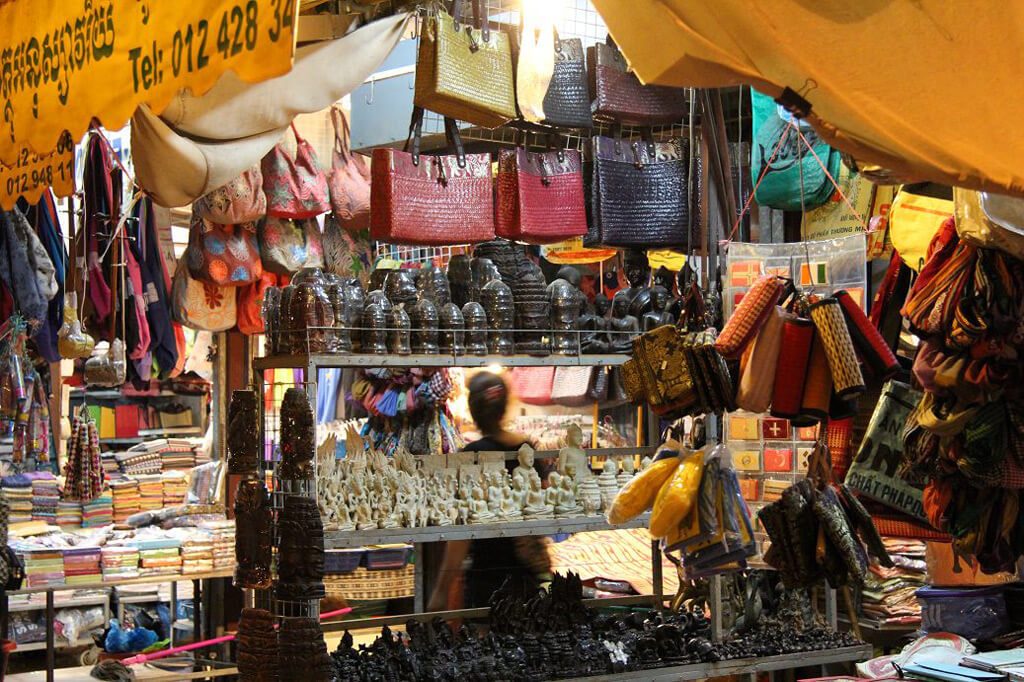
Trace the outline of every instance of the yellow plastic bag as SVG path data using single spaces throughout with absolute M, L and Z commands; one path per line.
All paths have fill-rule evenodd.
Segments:
M 657 539 L 665 537 L 689 516 L 697 497 L 703 468 L 704 452 L 700 451 L 688 454 L 676 469 L 672 476 L 661 488 L 654 503 L 649 525 L 649 530 L 652 538 Z
M 607 521 L 613 525 L 622 524 L 634 518 L 651 507 L 663 485 L 675 471 L 682 460 L 677 456 L 668 456 L 651 464 L 649 468 L 641 472 L 626 484 L 615 497 L 606 513 Z

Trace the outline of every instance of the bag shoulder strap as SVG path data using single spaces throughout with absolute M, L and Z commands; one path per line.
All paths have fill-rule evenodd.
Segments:
M 350 148 L 351 140 L 350 126 L 347 118 L 341 108 L 334 104 L 331 108 L 331 118 L 335 134 L 334 149 L 343 162 L 347 162 L 351 154 Z

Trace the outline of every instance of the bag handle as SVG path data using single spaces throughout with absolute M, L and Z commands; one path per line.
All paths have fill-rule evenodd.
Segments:
M 334 149 L 343 162 L 347 163 L 350 157 L 350 150 L 351 138 L 349 122 L 342 109 L 336 105 L 331 106 L 331 116 L 333 127 L 335 132 Z
M 469 0 L 472 4 L 474 19 L 473 25 L 467 25 L 467 33 L 470 39 L 470 48 L 471 52 L 476 52 L 479 48 L 472 34 L 471 28 L 474 27 L 481 31 L 481 38 L 484 43 L 489 43 L 490 39 L 490 32 L 489 23 L 483 15 L 481 4 L 482 0 Z M 456 32 L 460 30 L 460 24 L 467 23 L 463 21 L 463 0 L 453 0 L 452 11 L 453 25 Z
M 420 159 L 420 150 L 424 112 L 422 107 L 414 106 L 409 130 L 410 131 L 402 151 L 408 151 L 410 139 L 412 143 L 411 152 L 414 166 L 418 166 Z M 455 119 L 445 117 L 444 121 L 446 138 L 455 149 L 459 168 L 466 168 L 466 156 L 464 148 Z

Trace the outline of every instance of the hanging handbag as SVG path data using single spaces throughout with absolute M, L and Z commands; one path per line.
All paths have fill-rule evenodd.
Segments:
M 544 123 L 551 126 L 584 129 L 590 129 L 593 125 L 589 100 L 589 94 L 584 51 L 580 38 L 560 39 L 555 30 L 554 39 L 555 62 L 551 80 L 543 101 Z
M 374 249 L 367 229 L 356 233 L 343 230 L 337 223 L 333 215 L 325 217 L 323 232 L 321 236 L 324 266 L 324 271 L 336 274 L 342 278 L 359 277 L 364 280 L 373 269 Z
M 889 232 L 893 247 L 907 265 L 916 272 L 920 272 L 928 260 L 930 245 L 935 235 L 940 232 L 944 221 L 954 215 L 955 206 L 950 188 L 926 183 L 920 183 L 916 185 L 902 185 L 892 202 L 888 222 Z
M 412 152 L 381 148 L 374 149 L 372 159 L 371 236 L 374 240 L 400 244 L 441 245 L 464 244 L 491 240 L 494 236 L 494 217 L 491 160 L 489 154 L 466 154 L 454 120 L 445 118 L 446 136 L 456 151 L 454 155 L 420 156 L 420 144 L 422 132 L 423 110 L 417 106 L 414 110 L 410 129 Z
M 515 395 L 523 403 L 535 405 L 550 405 L 551 401 L 555 369 L 554 367 L 523 367 L 515 369 L 512 373 L 512 388 Z
M 622 124 L 644 126 L 666 125 L 682 122 L 687 110 L 685 89 L 663 86 L 641 84 L 637 76 L 630 70 L 626 61 L 609 35 L 605 43 L 599 43 L 587 48 L 587 60 L 589 67 L 589 81 L 593 115 L 595 119 Z
M 173 319 L 180 324 L 193 329 L 209 331 L 226 331 L 236 325 L 236 299 L 235 290 L 195 280 L 189 274 L 187 264 L 188 257 L 186 253 L 180 260 L 172 282 L 171 303 Z
M 263 187 L 263 178 L 259 165 L 255 165 L 226 184 L 200 197 L 192 205 L 193 213 L 210 222 L 229 225 L 255 222 L 265 216 L 267 211 L 267 202 Z
M 267 215 L 282 218 L 302 219 L 331 211 L 327 181 L 319 165 L 313 148 L 298 132 L 293 122 L 291 129 L 295 137 L 297 149 L 295 159 L 291 157 L 279 142 L 261 159 L 261 169 L 263 177 L 263 187 L 267 202 Z
M 656 143 L 649 139 L 642 141 L 595 136 L 592 141 L 593 174 L 592 181 L 592 232 L 584 242 L 588 245 L 588 241 L 621 248 L 671 248 L 688 249 L 689 208 L 688 195 L 688 167 L 686 143 L 678 138 Z
M 335 136 L 331 169 L 328 176 L 328 185 L 332 211 L 337 224 L 349 231 L 363 230 L 369 228 L 370 208 L 370 170 L 365 156 L 350 152 L 350 130 L 349 123 L 342 110 L 336 106 L 332 106 L 331 115 Z
M 286 219 L 267 217 L 257 228 L 260 255 L 264 269 L 279 275 L 290 275 L 305 267 L 323 267 L 323 251 L 320 232 L 315 219 Z
M 259 280 L 245 286 L 237 288 L 236 313 L 236 320 L 238 329 L 242 334 L 250 335 L 263 333 L 265 328 L 263 318 L 263 301 L 266 290 L 271 287 L 277 286 L 279 281 L 278 276 L 273 273 L 264 271 Z
M 588 394 L 594 367 L 576 367 L 560 366 L 555 369 L 551 393 L 551 402 L 556 404 L 575 407 L 587 404 L 591 399 Z
M 534 244 L 552 243 L 585 235 L 587 230 L 580 155 L 576 150 L 562 150 L 546 152 L 529 152 L 521 148 L 500 150 L 498 163 L 496 235 L 507 239 Z
M 188 265 L 191 276 L 197 280 L 220 286 L 230 287 L 243 286 L 258 280 L 263 272 L 255 224 L 218 224 L 207 221 L 193 211 L 189 236 Z
M 594 371 L 591 375 L 590 384 L 587 390 L 587 396 L 591 401 L 600 403 L 605 401 L 608 397 L 610 374 L 612 368 L 606 367 L 595 367 Z
M 501 126 L 516 117 L 510 40 L 506 33 L 490 30 L 487 17 L 483 16 L 482 0 L 472 0 L 476 27 L 463 22 L 463 0 L 454 0 L 451 15 L 441 9 L 429 13 L 425 20 L 417 56 L 414 104 L 442 115 L 488 128 Z
M 769 274 L 759 277 L 743 297 L 724 326 L 716 341 L 716 349 L 724 358 L 733 359 L 740 357 L 747 346 L 754 338 L 774 309 L 782 293 L 782 285 L 777 277 Z

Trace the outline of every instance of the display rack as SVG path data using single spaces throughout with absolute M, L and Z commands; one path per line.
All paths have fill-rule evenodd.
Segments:
M 625 363 L 631 356 L 622 354 L 571 355 L 552 355 L 540 357 L 525 355 L 484 355 L 412 354 L 408 355 L 348 354 L 303 354 L 299 355 L 282 355 L 254 359 L 253 367 L 258 373 L 268 369 L 318 369 L 364 367 L 458 367 L 475 368 L 499 365 L 503 367 L 558 366 L 617 366 Z

